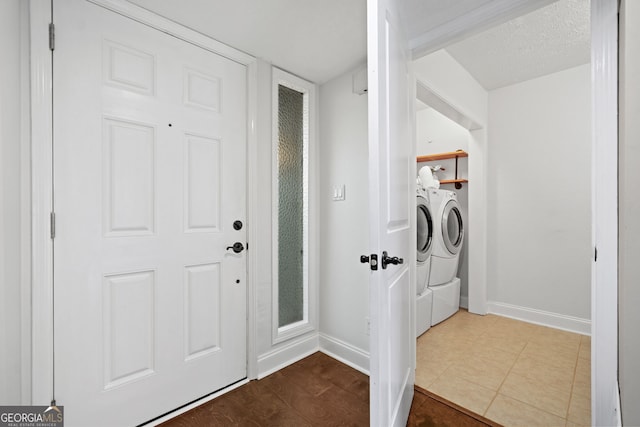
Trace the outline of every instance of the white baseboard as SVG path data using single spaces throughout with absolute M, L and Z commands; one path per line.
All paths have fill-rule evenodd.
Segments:
M 531 323 L 568 331 L 584 335 L 591 335 L 591 321 L 586 319 L 579 318 L 535 309 L 497 302 L 490 302 L 488 304 L 488 312 L 494 314 L 503 316 Z
M 318 351 L 319 347 L 318 333 L 290 340 L 282 346 L 279 346 L 275 349 L 258 357 L 258 375 L 257 379 L 261 379 L 281 369 L 306 357 Z
M 460 298 L 459 305 L 461 308 L 468 309 L 468 296 L 462 296 L 461 294 Z
M 341 362 L 369 376 L 369 353 L 338 339 L 321 333 L 319 337 L 319 341 L 320 351 Z

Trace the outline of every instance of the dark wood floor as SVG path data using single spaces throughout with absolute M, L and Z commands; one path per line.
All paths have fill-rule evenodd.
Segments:
M 369 426 L 369 384 L 367 376 L 323 354 L 318 352 L 259 381 L 253 381 L 164 423 L 161 427 L 214 426 Z M 449 426 L 464 427 L 496 425 L 481 417 L 470 413 L 421 389 L 416 389 L 408 425 L 413 426 Z

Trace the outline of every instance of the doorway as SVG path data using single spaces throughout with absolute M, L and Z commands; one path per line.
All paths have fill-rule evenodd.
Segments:
M 590 153 L 584 142 L 590 140 L 590 67 L 588 63 L 589 39 L 587 35 L 586 42 L 587 61 L 565 69 L 487 90 L 484 95 L 489 107 L 486 113 L 488 128 L 486 141 L 479 155 L 492 155 L 483 164 L 487 190 L 483 197 L 487 214 L 488 244 L 480 251 L 472 249 L 477 242 L 470 238 L 471 252 L 469 262 L 474 263 L 474 254 L 489 253 L 485 263 L 487 282 L 486 300 L 488 312 L 584 334 L 590 333 L 590 212 Z M 535 205 L 553 207 L 555 218 L 578 214 L 579 230 L 555 226 L 541 210 L 536 210 L 536 233 L 526 225 L 515 232 L 516 224 L 530 223 L 527 205 L 535 200 Z M 556 240 L 565 233 L 571 236 L 571 248 L 562 246 L 563 266 L 553 263 L 555 248 L 548 250 L 544 242 Z M 453 89 L 435 86 L 440 95 L 449 97 L 472 113 L 479 110 Z M 578 157 L 572 156 L 573 165 L 559 166 L 569 149 L 579 149 Z M 550 195 L 570 189 L 571 195 L 560 203 L 550 200 Z M 534 273 L 531 250 L 535 250 L 537 263 L 548 277 L 543 278 Z M 455 61 L 455 55 L 443 50 L 437 53 L 441 63 Z M 544 157 L 543 152 L 553 153 L 544 165 L 548 173 L 544 174 L 535 159 Z M 535 295 L 528 295 L 532 277 L 536 277 Z M 546 184 L 534 179 L 541 176 L 555 178 Z M 554 289 L 572 294 L 557 298 Z M 470 178 L 469 191 L 476 190 L 475 180 Z M 473 175 L 474 159 L 471 153 L 469 171 Z M 563 271 L 572 271 L 570 277 L 559 279 Z M 470 274 L 469 292 L 473 290 L 474 274 Z M 470 208 L 470 221 L 476 221 L 474 209 Z M 531 126 L 544 131 L 536 136 Z M 470 206 L 477 195 L 470 193 Z M 514 25 L 524 25 L 521 17 Z M 568 303 L 553 305 L 554 300 Z M 458 86 L 464 86 L 467 81 L 461 81 Z M 562 7 L 562 1 L 553 6 Z M 557 122 L 546 114 L 554 115 Z M 555 151 L 546 144 L 554 145 Z

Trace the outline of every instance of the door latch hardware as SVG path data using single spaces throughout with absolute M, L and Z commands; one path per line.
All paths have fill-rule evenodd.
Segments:
M 378 270 L 378 259 L 377 254 L 372 254 L 369 256 L 365 255 L 361 255 L 360 258 L 360 262 L 363 263 L 368 263 L 370 264 L 370 268 L 373 272 L 374 271 Z
M 387 251 L 383 251 L 382 260 L 382 269 L 386 269 L 388 264 L 398 265 L 399 264 L 403 264 L 404 261 L 403 258 L 393 257 L 389 257 Z
M 241 230 L 243 226 L 243 225 L 242 221 L 238 220 L 236 220 L 235 222 L 234 220 L 233 226 L 234 230 Z
M 241 242 L 237 242 L 232 245 L 233 246 L 229 246 L 225 249 L 227 250 L 232 249 L 235 253 L 239 253 L 243 251 L 244 250 L 244 246 Z

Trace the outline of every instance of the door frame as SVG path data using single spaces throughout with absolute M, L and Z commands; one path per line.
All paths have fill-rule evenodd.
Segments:
M 51 236 L 51 213 L 53 209 L 53 110 L 52 52 L 49 47 L 49 25 L 52 19 L 51 0 L 30 0 L 31 94 L 31 189 L 32 299 L 31 314 L 32 322 L 31 343 L 32 347 L 31 370 L 31 404 L 48 405 L 54 395 L 54 336 L 53 263 L 54 251 Z M 86 0 L 160 31 L 246 66 L 247 72 L 247 241 L 254 242 L 258 231 L 251 225 L 256 223 L 257 210 L 255 206 L 256 194 L 257 144 L 258 136 L 254 125 L 257 115 L 257 62 L 256 58 L 142 8 L 121 0 Z M 247 251 L 247 373 L 249 379 L 257 377 L 257 352 L 255 346 L 255 279 L 253 275 L 256 258 L 252 251 Z
M 598 157 L 598 168 L 592 167 L 592 243 L 599 248 L 599 263 L 592 259 L 591 280 L 591 322 L 592 354 L 591 379 L 592 395 L 591 402 L 592 420 L 599 424 L 616 424 L 621 411 L 617 373 L 618 363 L 618 310 L 617 306 L 618 286 L 617 251 L 618 239 L 618 204 L 617 193 L 618 177 L 617 148 L 618 139 L 617 134 L 618 29 L 617 24 L 618 0 L 592 0 L 591 5 L 591 70 L 592 110 L 593 116 L 591 145 L 593 166 Z M 470 17 L 462 16 L 412 41 L 414 60 L 431 53 L 465 37 L 475 34 L 476 30 L 495 18 L 495 10 L 484 9 Z M 477 308 L 487 312 L 487 284 L 486 251 L 482 251 L 483 265 L 478 265 L 481 273 L 481 287 L 473 292 L 479 300 Z M 503 2 L 502 6 L 507 8 L 504 19 L 511 19 L 522 15 L 522 7 L 534 7 L 519 0 L 512 3 Z M 489 141 L 485 129 L 474 130 L 483 144 L 477 152 L 485 165 Z M 476 248 L 486 248 L 486 203 L 480 206 L 484 216 L 478 224 L 483 228 L 477 232 L 483 237 Z M 482 192 L 487 193 L 486 175 L 480 182 Z M 545 0 L 536 0 L 542 6 Z
M 592 203 L 592 241 L 594 252 L 591 264 L 591 412 L 593 425 L 622 425 L 618 376 L 618 243 L 618 96 L 618 39 L 618 20 L 619 0 L 592 0 L 591 5 L 591 41 L 592 139 L 591 143 L 592 157 L 591 185 Z

